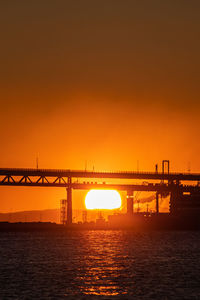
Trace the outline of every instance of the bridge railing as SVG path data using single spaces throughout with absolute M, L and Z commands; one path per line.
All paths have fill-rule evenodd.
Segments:
M 87 173 L 92 174 L 90 173 L 99 174 L 142 174 L 157 174 L 161 175 L 163 174 L 162 172 L 140 171 L 125 171 L 119 170 L 115 171 L 111 170 L 112 171 L 102 170 L 95 170 L 97 171 L 91 170 L 83 170 L 63 169 L 56 169 L 36 168 L 0 168 L 0 172 L 6 172 L 6 171 L 10 172 L 14 171 L 21 172 L 19 171 L 26 172 L 48 172 L 67 173 Z M 200 173 L 196 173 L 180 172 L 171 172 L 168 174 L 173 175 L 199 175 L 200 177 Z M 166 175 L 169 173 L 163 173 Z

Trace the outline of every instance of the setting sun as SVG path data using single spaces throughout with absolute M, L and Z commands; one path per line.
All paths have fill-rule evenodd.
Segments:
M 115 190 L 90 190 L 87 194 L 85 200 L 85 204 L 87 209 L 116 209 L 121 207 L 121 198 L 119 193 Z

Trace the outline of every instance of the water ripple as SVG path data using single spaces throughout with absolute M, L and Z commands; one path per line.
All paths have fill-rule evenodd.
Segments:
M 54 233 L 50 232 L 44 233 L 0 233 L 0 299 L 110 299 L 200 299 L 200 281 L 199 277 L 200 267 L 200 232 L 164 232 L 136 233 L 128 231 L 101 231 L 88 231 L 65 233 Z

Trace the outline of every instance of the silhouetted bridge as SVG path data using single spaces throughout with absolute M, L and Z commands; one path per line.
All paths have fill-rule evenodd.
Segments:
M 72 189 L 114 189 L 123 191 L 127 191 L 127 214 L 133 214 L 133 191 L 143 191 L 156 192 L 156 211 L 159 212 L 159 195 L 168 195 L 169 193 L 172 195 L 171 200 L 176 199 L 185 193 L 196 194 L 200 195 L 200 188 L 199 184 L 200 180 L 200 173 L 182 173 L 136 172 L 102 172 L 79 170 L 47 169 L 1 168 L 0 171 L 0 185 L 5 186 L 21 186 L 54 187 L 65 187 L 67 190 L 67 217 L 68 223 L 72 223 Z M 79 182 L 77 181 L 84 178 L 88 180 L 91 179 L 104 179 L 136 180 L 142 180 L 142 183 L 133 183 L 127 184 L 121 183 L 91 182 Z M 174 200 L 171 206 L 176 208 L 176 200 Z M 153 182 L 146 182 L 146 180 L 153 180 Z M 191 185 L 188 185 L 189 180 Z M 185 181 L 187 184 L 183 184 Z

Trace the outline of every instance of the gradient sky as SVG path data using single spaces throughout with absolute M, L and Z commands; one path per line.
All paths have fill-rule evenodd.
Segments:
M 187 171 L 190 165 L 191 171 L 200 172 L 199 114 L 200 110 L 200 1 L 172 0 L 165 1 L 145 0 L 138 1 L 130 0 L 60 1 L 42 0 L 28 1 L 2 0 L 0 6 L 0 35 L 1 39 L 0 54 L 0 124 L 1 128 L 0 167 L 35 167 L 37 153 L 39 157 L 39 168 L 62 168 L 83 169 L 87 159 L 87 168 L 99 170 L 136 170 L 138 160 L 140 170 L 153 170 L 155 163 L 161 163 L 162 159 L 170 159 L 172 171 Z M 65 197 L 65 189 L 41 189 L 0 187 L 0 211 L 59 207 L 59 199 Z M 78 199 L 74 205 L 81 208 L 82 202 Z

